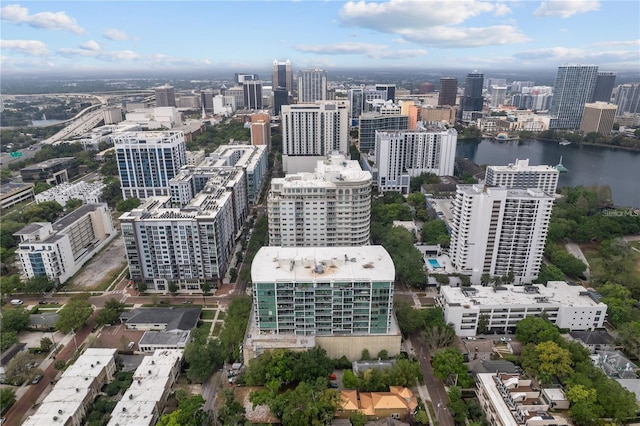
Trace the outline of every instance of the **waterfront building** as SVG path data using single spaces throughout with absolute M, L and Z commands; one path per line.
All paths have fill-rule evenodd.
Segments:
M 422 108 L 418 108 L 418 121 L 429 122 L 446 122 L 450 125 L 454 125 L 456 112 L 455 108 L 451 106 L 437 106 L 435 107 L 426 105 L 428 106 L 422 106 Z
M 580 124 L 585 104 L 590 101 L 594 93 L 598 71 L 598 66 L 594 65 L 563 65 L 558 68 L 550 111 L 552 118 L 550 125 L 550 129 L 578 129 Z
M 370 237 L 371 195 L 371 174 L 367 171 L 363 171 L 357 161 L 347 159 L 342 155 L 330 155 L 324 160 L 318 161 L 314 173 L 305 173 L 289 174 L 285 177 L 272 179 L 267 202 L 267 209 L 269 221 L 269 245 L 274 246 L 359 246 L 368 244 Z
M 34 200 L 34 183 L 8 183 L 0 186 L 0 208 L 6 209 L 22 202 Z
M 110 210 L 106 204 L 86 204 L 53 223 L 47 222 L 32 222 L 14 234 L 21 239 L 16 252 L 19 258 L 25 276 L 29 279 L 39 276 L 46 276 L 59 285 L 65 282 L 81 269 L 83 265 L 113 239 L 117 233 L 112 220 Z
M 536 279 L 540 269 L 554 197 L 537 188 L 513 189 L 476 184 L 458 186 L 452 207 L 450 255 L 452 264 L 458 272 L 469 275 L 473 283 L 479 283 L 483 274 L 503 277 L 512 274 L 516 284 L 529 283 Z
M 498 186 L 515 189 L 520 189 L 537 188 L 548 194 L 555 194 L 559 176 L 558 170 L 554 167 L 547 165 L 529 165 L 529 159 L 520 160 L 516 159 L 515 163 L 511 163 L 506 166 L 487 166 L 486 171 L 485 183 L 490 186 Z
M 178 172 L 181 167 L 186 164 L 186 149 L 183 131 L 155 131 L 153 132 L 124 132 L 113 137 L 123 197 L 124 199 L 137 198 L 142 201 L 153 196 L 169 194 L 169 182 Z
M 429 124 L 419 123 L 415 131 L 400 131 L 396 132 L 382 131 L 376 131 L 375 155 L 376 179 L 379 191 L 398 191 L 404 194 L 409 194 L 410 178 L 425 173 L 433 173 L 439 176 L 452 176 L 454 171 L 455 156 L 457 141 L 457 131 L 453 128 L 447 129 L 439 123 Z
M 604 136 L 609 136 L 611 133 L 615 119 L 616 113 L 618 107 L 614 104 L 603 102 L 586 103 L 584 109 L 584 110 L 579 130 L 585 134 L 596 132 Z
M 176 99 L 175 94 L 174 87 L 167 84 L 164 85 L 156 88 L 155 89 L 156 103 L 156 107 L 176 107 Z
M 306 349 L 318 346 L 326 350 L 330 359 L 345 356 L 351 360 L 360 359 L 363 348 L 374 354 L 384 349 L 393 357 L 400 351 L 400 335 L 393 312 L 393 298 L 395 270 L 391 257 L 382 246 L 353 247 L 262 247 L 254 258 L 251 269 L 254 306 L 244 350 L 245 362 L 274 348 Z
M 591 98 L 590 102 L 604 102 L 608 103 L 611 102 L 612 93 L 615 83 L 616 78 L 616 74 L 612 72 L 598 72 L 597 74 L 595 86 L 592 98 Z
M 505 101 L 506 93 L 506 86 L 491 86 L 490 94 L 491 96 L 490 105 L 495 108 L 504 105 Z
M 376 131 L 401 131 L 409 129 L 409 116 L 397 114 L 389 115 L 384 115 L 378 112 L 369 112 L 360 114 L 359 125 L 359 148 L 361 152 L 366 153 L 375 151 Z
M 440 78 L 440 88 L 438 100 L 438 106 L 450 106 L 452 107 L 456 105 L 457 92 L 458 88 L 458 79 L 451 77 Z
M 283 169 L 285 173 L 310 172 L 314 169 L 318 160 L 323 159 L 334 151 L 342 153 L 347 153 L 349 149 L 349 124 L 348 120 L 349 108 L 349 101 L 317 101 L 312 103 L 289 105 L 282 106 L 282 125 L 283 150 L 282 155 Z
M 464 93 L 460 103 L 460 107 L 458 113 L 460 118 L 463 119 L 465 112 L 469 113 L 482 111 L 484 107 L 484 100 L 482 90 L 483 90 L 484 74 L 475 71 L 468 74 L 465 81 Z
M 326 71 L 318 69 L 309 69 L 305 70 L 301 70 L 298 75 L 298 103 L 311 103 L 317 101 L 322 101 L 327 100 L 327 76 Z
M 579 285 L 570 285 L 563 281 L 550 281 L 545 285 L 539 284 L 522 286 L 504 285 L 493 287 L 456 287 L 442 286 L 435 302 L 443 308 L 446 323 L 453 325 L 458 336 L 476 336 L 482 316 L 486 320 L 489 333 L 501 333 L 514 332 L 518 322 L 527 317 L 540 316 L 545 313 L 550 322 L 562 329 L 575 330 L 591 330 L 603 328 L 608 306 L 600 301 L 594 293 Z
M 640 113 L 640 83 L 630 83 L 617 86 L 614 92 L 613 98 L 613 102 L 618 106 L 617 115 L 621 116 L 627 113 Z
M 273 63 L 272 74 L 272 85 L 274 91 L 278 88 L 282 88 L 286 89 L 288 95 L 292 93 L 293 89 L 293 75 L 292 68 L 290 60 L 287 59 L 285 62 L 279 62 L 275 59 Z

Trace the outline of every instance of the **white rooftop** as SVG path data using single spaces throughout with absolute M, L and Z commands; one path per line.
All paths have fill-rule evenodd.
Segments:
M 506 285 L 495 287 L 455 287 L 442 286 L 440 290 L 442 296 L 448 304 L 472 305 L 477 304 L 481 306 L 526 305 L 538 303 L 557 304 L 567 307 L 579 306 L 583 307 L 605 305 L 595 300 L 583 286 L 571 286 L 563 281 L 549 281 L 546 287 L 540 283 L 529 286 Z
M 381 246 L 363 246 L 361 247 L 262 247 L 255 256 L 252 265 L 251 273 L 253 282 L 295 281 L 333 281 L 342 280 L 393 281 L 395 277 L 395 270 L 392 259 L 386 250 Z M 322 273 L 318 272 L 318 264 L 322 265 Z
M 498 172 L 512 172 L 527 171 L 532 172 L 537 171 L 552 172 L 559 173 L 555 168 L 549 165 L 529 165 L 529 159 L 521 160 L 517 158 L 515 163 L 511 163 L 505 166 L 487 166 Z

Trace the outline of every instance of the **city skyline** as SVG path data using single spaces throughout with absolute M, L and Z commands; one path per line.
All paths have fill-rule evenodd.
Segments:
M 502 1 L 498 2 L 462 1 L 451 2 L 390 0 L 381 2 L 198 2 L 132 2 L 126 3 L 112 2 L 73 2 L 17 2 L 4 5 L 1 9 L 3 74 L 57 72 L 172 70 L 234 70 L 246 72 L 268 70 L 274 60 L 290 59 L 295 73 L 303 68 L 317 67 L 329 70 L 342 68 L 419 69 L 531 69 L 553 68 L 566 63 L 598 64 L 601 70 L 634 71 L 640 68 L 640 2 L 560 0 L 528 2 Z M 229 16 L 241 17 L 241 23 Z

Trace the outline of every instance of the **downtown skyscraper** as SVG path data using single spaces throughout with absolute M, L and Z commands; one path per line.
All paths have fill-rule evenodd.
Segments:
M 288 94 L 291 94 L 293 87 L 293 76 L 291 63 L 288 59 L 284 62 L 279 62 L 275 59 L 273 63 L 272 76 L 272 84 L 273 90 L 280 88 L 285 88 Z
M 310 69 L 306 70 L 301 70 L 298 75 L 298 103 L 311 103 L 316 101 L 327 100 L 327 76 L 326 71 L 318 69 Z
M 484 74 L 475 71 L 468 74 L 465 81 L 464 94 L 461 100 L 459 112 L 459 118 L 464 119 L 465 112 L 482 111 L 484 102 L 482 93 L 484 80 Z
M 598 73 L 598 66 L 594 65 L 563 65 L 558 68 L 550 111 L 551 118 L 550 129 L 578 129 L 580 125 L 585 104 L 591 100 L 595 89 Z

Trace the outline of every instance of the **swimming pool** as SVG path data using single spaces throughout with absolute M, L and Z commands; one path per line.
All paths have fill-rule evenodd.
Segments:
M 434 268 L 440 268 L 442 267 L 439 263 L 437 259 L 428 259 L 429 265 Z

